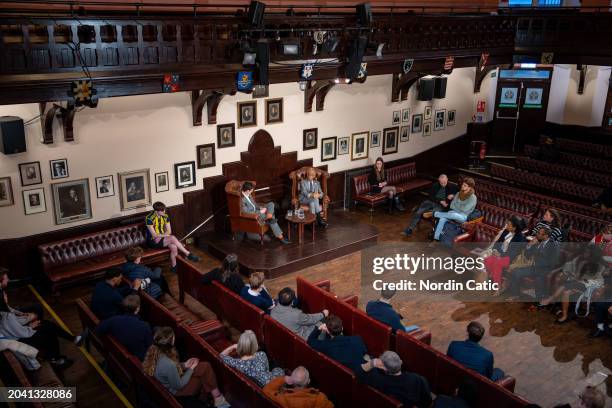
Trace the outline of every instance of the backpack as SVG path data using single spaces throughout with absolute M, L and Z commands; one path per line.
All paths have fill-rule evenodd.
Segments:
M 465 232 L 461 225 L 453 222 L 447 222 L 444 226 L 442 232 L 440 236 L 440 243 L 445 246 L 451 248 L 453 244 L 455 237 Z

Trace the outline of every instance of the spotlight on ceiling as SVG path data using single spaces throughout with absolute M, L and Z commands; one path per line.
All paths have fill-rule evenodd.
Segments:
M 243 58 L 242 65 L 246 66 L 250 66 L 255 65 L 256 61 L 256 56 L 257 54 L 253 52 L 245 52 L 243 56 Z
M 289 55 L 296 56 L 300 54 L 300 46 L 299 42 L 295 39 L 290 39 L 292 40 L 286 40 L 282 42 L 282 51 L 283 55 Z

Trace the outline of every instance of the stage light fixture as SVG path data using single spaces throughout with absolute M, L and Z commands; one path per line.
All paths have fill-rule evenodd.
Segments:
M 339 78 L 335 78 L 337 79 L 334 79 L 334 83 L 339 84 L 340 83 L 340 79 Z
M 251 52 L 245 52 L 243 56 L 243 58 L 242 65 L 246 66 L 250 66 L 255 65 L 256 59 L 256 55 L 258 54 Z
M 376 57 L 380 59 L 382 59 L 383 58 L 382 51 L 385 45 L 385 43 L 379 43 L 376 52 Z
M 298 41 L 296 40 L 286 40 L 282 42 L 282 51 L 283 55 L 291 55 L 295 56 L 300 54 L 300 45 Z
M 338 45 L 339 41 L 335 36 L 328 36 L 328 37 L 323 44 L 323 52 L 326 53 L 334 53 Z

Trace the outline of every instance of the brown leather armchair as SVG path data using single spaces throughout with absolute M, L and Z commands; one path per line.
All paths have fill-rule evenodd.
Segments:
M 242 186 L 245 181 L 231 180 L 226 184 L 225 189 L 227 199 L 231 228 L 233 234 L 235 239 L 237 233 L 257 233 L 260 237 L 260 242 L 263 246 L 263 237 L 269 228 L 268 224 L 260 220 L 258 213 L 242 213 L 241 209 L 242 193 Z M 255 187 L 256 181 L 250 181 Z M 251 197 L 255 197 L 253 193 Z
M 330 199 L 328 195 L 327 182 L 329 175 L 326 171 L 316 168 L 306 166 L 292 172 L 288 175 L 292 181 L 292 195 L 291 204 L 295 209 L 298 205 L 305 210 L 309 210 L 309 206 L 299 203 L 299 196 L 300 180 L 307 178 L 308 170 L 314 169 L 316 173 L 316 179 L 319 180 L 324 195 L 322 201 L 322 208 L 321 217 L 326 220 L 328 219 L 328 210 Z

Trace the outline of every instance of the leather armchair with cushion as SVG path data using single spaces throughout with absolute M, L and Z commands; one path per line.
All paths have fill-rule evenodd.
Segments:
M 260 242 L 263 246 L 263 240 L 264 234 L 268 231 L 269 227 L 267 223 L 260 221 L 258 213 L 242 213 L 242 186 L 245 181 L 231 180 L 226 184 L 225 189 L 230 220 L 231 230 L 235 238 L 237 233 L 257 233 L 260 237 Z M 255 187 L 256 181 L 250 181 Z
M 291 196 L 292 194 L 291 203 L 293 208 L 295 208 L 299 205 L 303 210 L 308 210 L 309 206 L 304 204 L 300 204 L 299 198 L 300 192 L 300 181 L 307 178 L 308 171 L 313 168 L 316 173 L 316 178 L 320 183 L 323 193 L 321 217 L 326 220 L 328 219 L 328 210 L 330 199 L 328 195 L 327 182 L 330 174 L 323 170 L 316 168 L 306 166 L 294 171 L 289 174 L 289 178 L 291 179 L 292 183 Z

